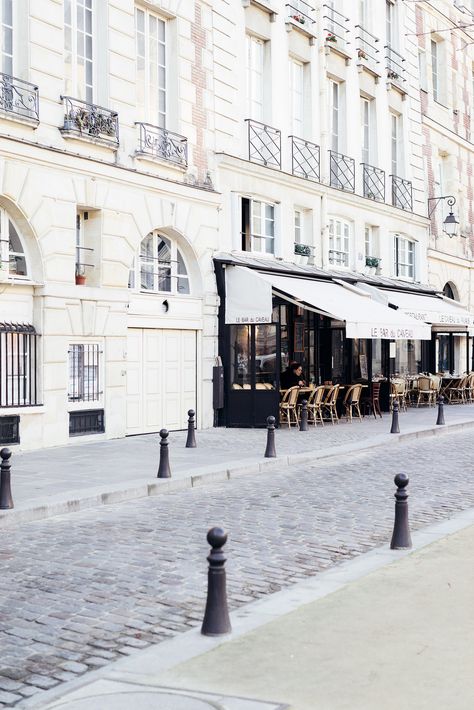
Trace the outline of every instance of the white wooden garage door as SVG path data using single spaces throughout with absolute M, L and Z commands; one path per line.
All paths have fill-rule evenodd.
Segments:
M 187 409 L 196 409 L 196 330 L 174 330 L 129 328 L 128 333 L 127 360 L 127 434 L 155 432 L 164 427 L 170 430 L 183 429 L 187 426 Z

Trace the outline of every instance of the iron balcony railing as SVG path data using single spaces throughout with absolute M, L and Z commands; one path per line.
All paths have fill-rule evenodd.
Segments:
M 38 358 L 39 336 L 31 324 L 3 322 L 0 325 L 0 407 L 18 407 L 35 406 L 41 404 L 38 379 Z
M 398 208 L 408 211 L 413 211 L 412 188 L 412 183 L 407 180 L 391 174 L 392 184 L 392 205 Z
M 355 163 L 354 159 L 339 153 L 329 150 L 330 164 L 330 186 L 335 188 L 352 192 L 355 192 Z
M 0 72 L 0 110 L 12 115 L 39 122 L 39 94 L 38 87 L 33 84 Z
M 380 64 L 379 57 L 380 50 L 376 46 L 379 41 L 379 39 L 359 25 L 355 26 L 357 33 L 355 38 L 357 55 L 359 60 L 368 67 L 376 70 Z
M 281 168 L 281 131 L 260 122 L 250 119 L 246 119 L 248 127 L 249 160 L 263 165 L 269 167 Z
M 386 53 L 386 62 L 387 78 L 402 87 L 406 79 L 406 72 L 404 66 L 405 60 L 403 56 L 387 44 L 385 47 Z
M 385 198 L 385 171 L 379 168 L 363 163 L 362 164 L 363 190 L 364 197 L 377 201 L 384 202 Z
M 136 123 L 139 128 L 139 142 L 138 153 L 151 156 L 157 158 L 185 167 L 187 166 L 188 157 L 187 144 L 187 138 L 181 135 L 171 132 L 164 128 L 141 122 Z
M 323 16 L 323 29 L 325 40 L 328 46 L 332 46 L 337 47 L 347 52 L 347 48 L 350 43 L 349 42 L 347 36 L 349 32 L 349 19 L 329 5 L 325 4 L 324 3 L 323 8 L 325 14 Z
M 315 8 L 303 0 L 292 0 L 292 2 L 287 4 L 286 5 L 287 16 L 289 20 L 293 20 L 309 31 L 312 31 L 312 26 L 315 22 Z
M 118 145 L 119 141 L 119 127 L 118 114 L 106 108 L 79 100 L 68 96 L 62 96 L 65 112 L 64 119 L 63 132 L 70 133 L 74 133 Z
M 329 263 L 332 264 L 347 266 L 349 265 L 349 256 L 348 252 L 340 250 L 333 249 L 329 249 Z
M 320 180 L 320 146 L 295 136 L 289 136 L 291 143 L 292 167 L 292 172 L 294 175 L 319 182 Z

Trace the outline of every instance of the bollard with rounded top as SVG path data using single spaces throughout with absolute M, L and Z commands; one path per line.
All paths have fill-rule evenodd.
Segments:
M 11 490 L 10 477 L 10 468 L 11 470 L 10 458 L 12 454 L 11 450 L 7 448 L 2 448 L 0 451 L 1 462 L 0 469 L 0 509 L 12 509 L 14 506 Z
M 171 477 L 171 472 L 169 462 L 168 438 L 169 434 L 168 429 L 160 429 L 159 436 L 161 437 L 160 446 L 160 452 L 159 467 L 157 477 L 160 478 L 167 478 Z
M 393 549 L 406 549 L 412 547 L 408 518 L 408 502 L 407 504 L 408 495 L 406 488 L 409 482 L 409 478 L 404 474 L 397 474 L 394 479 L 397 490 L 395 494 L 396 501 L 395 506 L 395 517 L 393 533 L 390 548 Z
M 264 457 L 268 458 L 272 457 L 276 457 L 275 440 L 275 421 L 276 421 L 274 416 L 268 416 L 267 419 L 267 442 Z
M 306 399 L 302 401 L 301 413 L 301 417 L 299 430 L 302 431 L 308 431 L 308 412 L 307 405 L 308 403 Z
M 393 401 L 392 422 L 390 433 L 400 433 L 399 422 L 399 405 L 397 400 Z
M 438 414 L 437 418 L 436 425 L 445 425 L 444 410 L 444 399 L 443 395 L 440 395 L 438 399 Z
M 188 430 L 186 443 L 185 448 L 196 448 L 195 429 L 195 411 L 191 409 L 188 412 Z
M 214 527 L 207 532 L 207 540 L 212 549 L 207 559 L 209 563 L 208 574 L 208 589 L 205 613 L 201 631 L 202 635 L 215 636 L 230 633 L 231 629 L 227 603 L 226 580 L 225 564 L 226 558 L 222 549 L 227 540 L 227 534 L 221 527 Z

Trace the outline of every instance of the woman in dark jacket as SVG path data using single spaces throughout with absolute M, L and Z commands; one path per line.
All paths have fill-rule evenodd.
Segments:
M 302 365 L 296 362 L 292 362 L 285 371 L 281 373 L 280 380 L 280 385 L 281 389 L 288 389 L 294 386 L 305 386 L 305 382 L 302 376 Z

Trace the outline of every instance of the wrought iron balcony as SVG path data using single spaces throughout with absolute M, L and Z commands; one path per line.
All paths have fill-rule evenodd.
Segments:
M 354 159 L 331 150 L 329 151 L 330 161 L 330 186 L 335 188 L 352 192 L 355 192 L 355 163 Z
M 295 136 L 289 136 L 291 142 L 292 162 L 292 173 L 301 177 L 319 182 L 320 180 L 320 146 Z
M 376 167 L 375 167 L 362 162 L 363 176 L 363 193 L 364 197 L 377 201 L 385 202 L 385 171 Z
M 286 4 L 287 17 L 289 21 L 294 21 L 297 25 L 301 25 L 301 28 L 312 34 L 313 32 L 313 26 L 315 23 L 315 8 L 304 0 L 292 0 L 292 2 Z
M 356 25 L 357 34 L 355 38 L 356 42 L 356 50 L 359 62 L 361 64 L 371 70 L 378 73 L 380 63 L 379 56 L 380 51 L 376 46 L 379 41 L 379 39 L 366 30 L 360 25 Z
M 413 211 L 412 190 L 412 183 L 407 180 L 391 174 L 392 182 L 392 205 L 398 208 L 411 212 Z
M 386 68 L 388 80 L 402 88 L 406 80 L 406 72 L 404 66 L 405 61 L 404 57 L 388 45 L 385 46 L 386 54 Z
M 345 266 L 349 266 L 349 256 L 348 252 L 333 249 L 329 249 L 329 263 L 332 264 Z
M 39 123 L 39 96 L 38 87 L 33 84 L 0 72 L 0 110 L 8 114 Z
M 167 130 L 147 123 L 137 122 L 136 125 L 139 126 L 139 145 L 137 153 L 144 155 L 148 155 L 183 167 L 187 167 L 187 138 Z
M 281 168 L 281 131 L 252 119 L 246 119 L 248 127 L 249 160 L 263 165 L 269 167 Z
M 338 49 L 347 54 L 349 42 L 347 38 L 349 31 L 349 19 L 329 5 L 324 4 L 323 9 L 325 13 L 323 16 L 323 29 L 326 46 L 333 47 L 336 51 Z
M 104 142 L 118 145 L 119 141 L 119 127 L 118 114 L 115 112 L 103 107 L 78 100 L 68 96 L 62 96 L 65 112 L 62 132 L 68 134 L 75 134 Z

